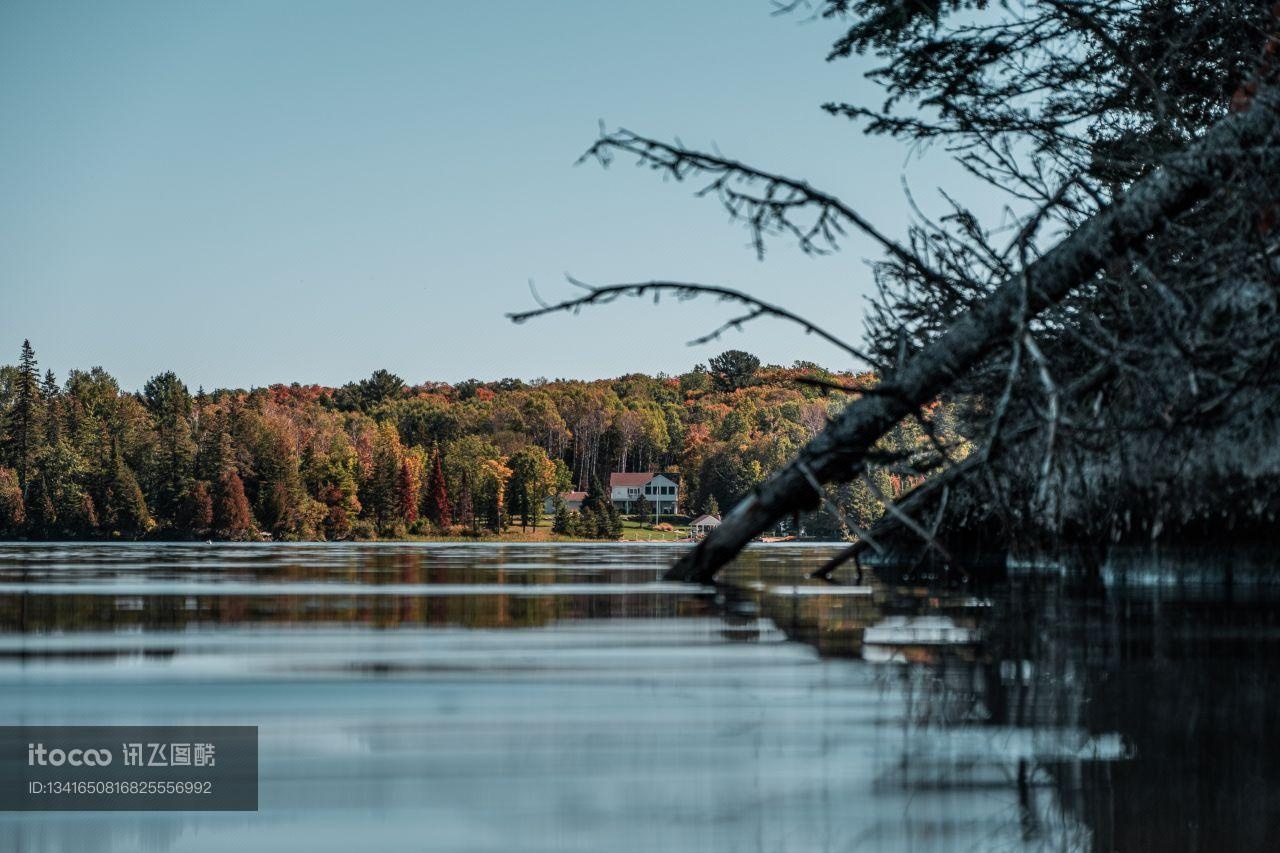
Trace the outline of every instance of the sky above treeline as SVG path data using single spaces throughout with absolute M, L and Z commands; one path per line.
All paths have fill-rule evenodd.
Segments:
M 835 369 L 854 367 L 840 351 L 779 322 L 763 321 L 703 347 L 685 345 L 735 313 L 733 307 L 703 300 L 658 306 L 638 300 L 513 326 L 503 315 L 533 306 L 529 280 L 547 300 L 570 295 L 566 272 L 593 284 L 670 279 L 732 286 L 783 304 L 855 339 L 861 335 L 874 247 L 853 238 L 839 255 L 813 258 L 777 241 L 762 263 L 716 202 L 623 161 L 609 169 L 573 163 L 604 124 L 719 151 L 763 168 L 807 179 L 858 207 L 889 234 L 903 234 L 910 217 L 903 181 L 925 205 L 959 176 L 941 152 L 911 158 L 905 148 L 820 111 L 825 100 L 879 102 L 863 61 L 823 61 L 841 25 L 798 14 L 777 17 L 769 0 L 526 3 L 324 2 L 10 2 L 0 7 L 0 362 L 14 362 L 22 338 L 31 338 L 43 366 L 58 372 L 102 364 L 131 389 L 165 369 L 207 388 L 291 382 L 339 384 L 385 367 L 412 381 L 508 377 L 606 377 L 631 372 L 681 372 L 725 348 L 749 349 L 767 362 L 817 361 Z

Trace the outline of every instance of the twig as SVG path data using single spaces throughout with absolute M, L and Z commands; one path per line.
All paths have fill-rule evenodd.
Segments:
M 713 339 L 726 330 L 762 316 L 771 316 L 797 324 L 808 334 L 815 335 L 869 366 L 879 367 L 876 359 L 806 319 L 786 309 L 763 301 L 741 291 L 726 287 L 683 282 L 655 281 L 598 286 L 592 286 L 570 277 L 569 282 L 586 290 L 586 295 L 553 304 L 544 304 L 530 311 L 508 313 L 507 317 L 517 323 L 556 312 L 575 312 L 583 306 L 607 304 L 620 297 L 641 297 L 648 293 L 673 292 L 680 301 L 703 295 L 715 296 L 722 301 L 736 302 L 753 308 L 749 314 L 729 321 L 713 332 L 696 339 L 691 344 L 703 343 Z

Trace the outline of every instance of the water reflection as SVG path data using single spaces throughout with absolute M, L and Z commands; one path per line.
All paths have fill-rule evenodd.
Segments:
M 690 589 L 658 580 L 675 552 L 670 546 L 274 545 L 0 545 L 0 723 L 211 723 L 260 725 L 262 811 L 256 814 L 0 814 L 0 851 L 211 850 L 970 850 L 1264 851 L 1278 834 L 1280 757 L 1276 748 L 1280 623 L 1268 591 L 1154 588 L 1077 589 L 1061 582 L 1023 579 L 983 591 L 920 588 L 872 579 L 859 588 L 799 584 L 795 581 L 830 555 L 826 548 L 770 545 L 752 549 L 719 590 Z
M 657 583 L 672 553 L 667 547 L 632 548 L 621 561 L 598 545 L 520 546 L 378 544 L 374 545 L 86 545 L 0 547 L 0 632 L 30 633 L 127 627 L 193 630 L 268 624 L 287 625 L 529 627 L 579 619 L 682 616 L 708 611 L 686 588 Z
M 1006 848 L 1113 851 L 1260 851 L 1276 849 L 1280 822 L 1280 590 L 1262 583 L 1232 584 L 1178 582 L 1178 564 L 1092 586 L 1025 573 L 981 595 L 880 585 L 866 595 L 852 620 L 846 600 L 810 596 L 801 609 L 793 601 L 765 599 L 765 611 L 789 634 L 833 653 L 859 655 L 868 661 L 891 662 L 905 703 L 899 761 L 877 783 L 912 796 L 942 790 L 1016 791 L 1019 839 Z

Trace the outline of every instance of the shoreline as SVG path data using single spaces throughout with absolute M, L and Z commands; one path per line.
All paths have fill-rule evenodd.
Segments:
M 624 538 L 615 540 L 562 537 L 517 536 L 446 537 L 414 536 L 388 538 L 332 540 L 310 539 L 305 540 L 267 539 L 206 539 L 143 537 L 138 538 L 78 537 L 40 539 L 24 538 L 0 538 L 0 544 L 71 544 L 80 543 L 180 545 L 293 545 L 384 544 L 527 544 L 554 545 L 566 544 L 631 545 L 694 545 L 702 540 L 680 539 L 632 539 Z M 750 544 L 817 545 L 848 545 L 845 540 L 790 539 L 778 541 L 756 540 Z

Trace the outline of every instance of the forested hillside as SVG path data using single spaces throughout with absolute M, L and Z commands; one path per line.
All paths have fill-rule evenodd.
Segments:
M 0 535 L 9 538 L 107 538 L 344 539 L 421 535 L 474 536 L 539 525 L 545 497 L 570 489 L 590 490 L 614 471 L 678 472 L 685 514 L 732 506 L 818 432 L 851 395 L 832 386 L 856 389 L 874 385 L 874 377 L 833 374 L 809 363 L 767 367 L 745 352 L 729 351 L 678 376 L 636 374 L 600 381 L 553 380 L 409 384 L 385 370 L 338 388 L 292 384 L 250 389 L 191 390 L 173 372 L 159 372 L 138 392 L 124 390 L 104 368 L 73 370 L 64 380 L 39 370 L 36 354 L 25 341 L 17 365 L 0 367 L 0 411 L 4 430 L 0 468 Z M 845 537 L 883 512 L 876 495 L 897 495 L 914 477 L 890 466 L 859 482 L 828 490 L 828 505 L 808 515 L 804 526 L 814 536 Z M 899 428 L 884 447 L 906 463 L 926 442 L 913 421 Z M 607 524 L 575 518 L 567 532 L 575 536 L 617 538 Z

